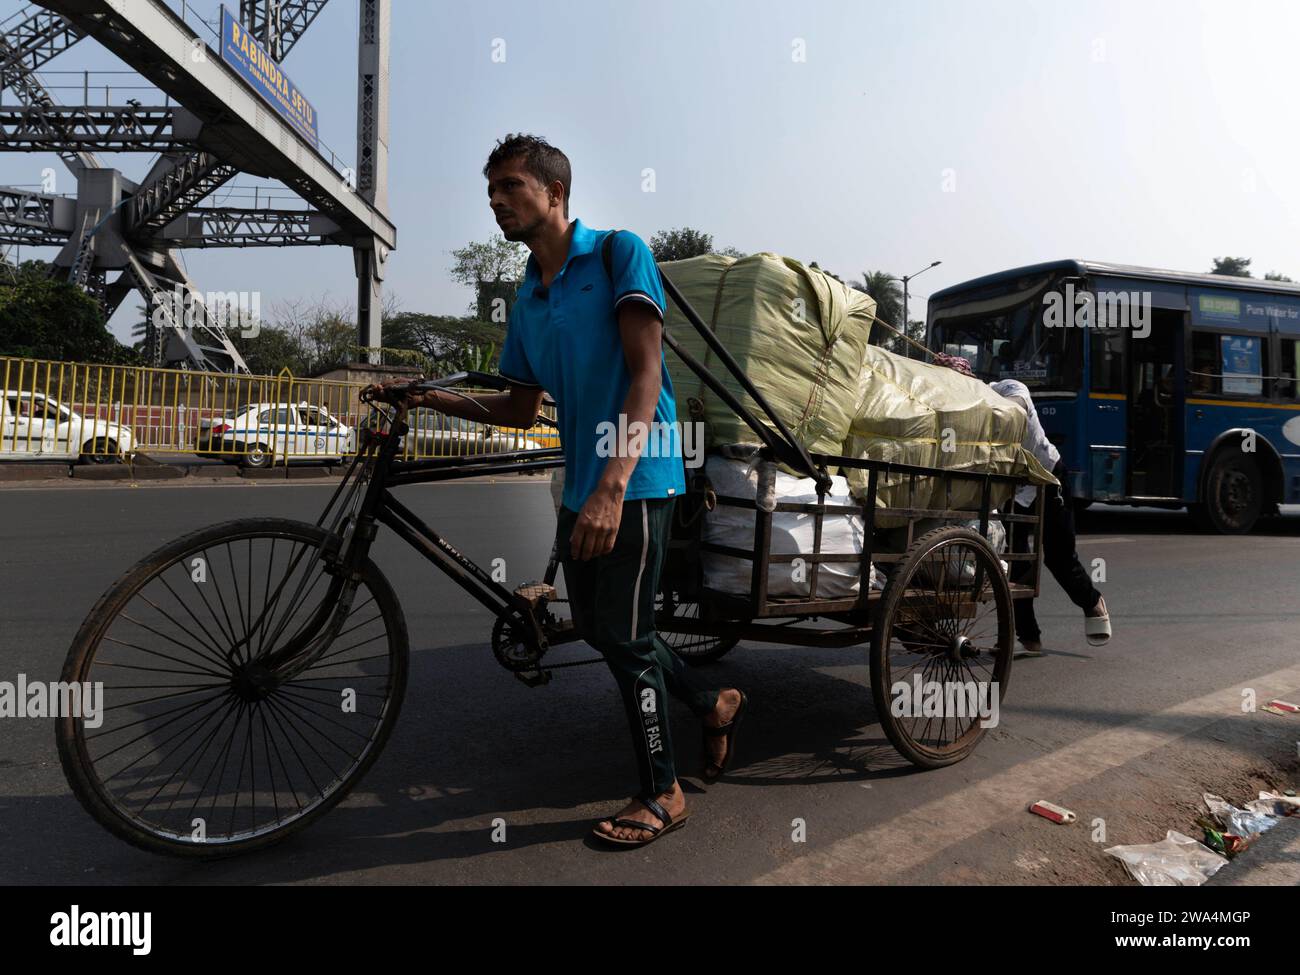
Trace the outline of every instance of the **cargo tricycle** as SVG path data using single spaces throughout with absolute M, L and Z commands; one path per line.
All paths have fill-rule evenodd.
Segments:
M 61 678 L 85 686 L 102 683 L 104 706 L 98 716 L 67 714 L 56 722 L 58 750 L 69 784 L 90 815 L 118 837 L 148 851 L 187 857 L 216 857 L 260 849 L 312 823 L 345 797 L 379 756 L 397 720 L 408 676 L 408 633 L 398 597 L 371 553 L 381 527 L 409 544 L 496 616 L 489 643 L 496 662 L 530 686 L 542 686 L 564 669 L 600 660 L 557 660 L 557 649 L 579 639 L 556 588 L 556 553 L 538 581 L 508 589 L 396 497 L 403 486 L 481 476 L 547 471 L 564 464 L 559 448 L 405 461 L 400 455 L 406 419 L 400 409 L 375 401 L 351 464 L 315 523 L 268 517 L 229 521 L 180 537 L 141 560 L 106 591 L 78 629 Z M 813 647 L 867 648 L 875 718 L 903 757 L 925 769 L 948 765 L 969 755 L 985 732 L 975 689 L 1002 697 L 1008 687 L 1014 642 L 1013 601 L 1037 595 L 1044 493 L 1039 486 L 1034 514 L 1014 514 L 1009 496 L 1028 481 L 1001 474 L 911 466 L 808 452 L 667 277 L 664 289 L 757 408 L 752 411 L 665 329 L 665 345 L 753 430 L 757 461 L 813 479 L 817 503 L 794 503 L 765 495 L 719 496 L 699 469 L 687 470 L 687 492 L 678 502 L 657 605 L 657 626 L 670 646 L 688 661 L 708 665 L 745 640 Z M 866 494 L 854 502 L 863 527 L 860 553 L 822 552 L 822 522 L 846 509 L 826 504 L 834 471 L 865 471 Z M 724 505 L 754 513 L 752 546 L 726 546 L 708 538 L 708 517 Z M 750 590 L 743 594 L 710 590 L 702 564 L 711 555 L 742 559 L 752 567 Z M 773 520 L 789 514 L 812 520 L 813 545 L 805 552 L 776 551 Z M 859 583 L 851 594 L 821 595 L 829 564 L 856 563 Z M 501 377 L 462 373 L 414 383 L 412 388 L 505 387 Z M 1033 534 L 1025 552 L 997 552 L 988 539 L 992 522 Z M 797 568 L 807 594 L 773 595 L 772 576 Z M 940 714 L 910 690 L 942 687 Z

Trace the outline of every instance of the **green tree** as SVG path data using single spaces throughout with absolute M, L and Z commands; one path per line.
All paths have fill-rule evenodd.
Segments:
M 48 277 L 49 265 L 42 261 L 27 261 L 4 276 L 6 283 L 0 284 L 0 354 L 49 360 L 126 364 L 136 364 L 139 358 L 131 349 L 119 343 L 109 331 L 99 304 L 79 288 L 60 277 Z
M 319 306 L 314 308 L 303 324 L 301 332 L 304 348 L 309 365 L 309 374 L 314 374 L 342 366 L 359 358 L 357 325 L 350 316 L 336 309 Z
M 926 344 L 926 323 L 922 320 L 910 319 L 906 331 L 907 338 L 923 348 Z M 894 336 L 891 350 L 912 358 L 926 359 L 925 355 L 908 343 Z
M 515 286 L 522 280 L 528 255 L 527 249 L 521 243 L 508 241 L 500 233 L 484 242 L 471 242 L 464 247 L 451 252 L 456 261 L 450 269 L 451 276 L 456 282 L 475 289 L 475 300 L 470 306 L 471 311 L 479 320 L 491 319 L 494 298 L 504 298 L 507 313 L 514 300 Z
M 1251 258 L 1233 257 L 1214 257 L 1213 266 L 1210 273 L 1218 275 L 1242 277 L 1251 277 L 1249 266 L 1251 262 Z
M 321 300 L 314 303 L 299 299 L 277 303 L 273 319 L 260 321 L 256 334 L 245 336 L 233 327 L 226 332 L 254 374 L 275 375 L 286 368 L 295 376 L 309 376 L 341 366 L 360 357 L 355 320 L 348 305 Z
M 301 342 L 287 330 L 274 324 L 263 324 L 255 336 L 245 337 L 231 332 L 231 339 L 239 350 L 251 372 L 256 375 L 277 375 L 287 367 L 293 376 L 307 376 L 310 371 L 310 365 L 305 357 Z
M 402 312 L 393 316 L 384 326 L 384 342 L 386 347 L 412 350 L 424 356 L 431 374 L 445 374 L 464 368 L 464 362 L 475 357 L 471 350 L 481 348 L 499 349 L 504 341 L 506 328 L 503 324 L 481 321 L 471 317 L 440 316 L 413 312 Z
M 1294 283 L 1294 279 L 1282 273 L 1270 271 L 1265 273 L 1263 279 L 1266 281 L 1271 281 L 1289 283 Z
M 656 260 L 660 262 L 681 260 L 712 253 L 713 249 L 713 239 L 711 235 L 688 227 L 656 232 L 649 241 L 649 246 Z
M 884 271 L 864 271 L 861 279 L 853 283 L 852 287 L 869 295 L 876 301 L 876 316 L 880 321 L 896 330 L 901 330 L 902 314 L 902 291 L 898 278 Z M 880 345 L 892 351 L 900 351 L 901 341 L 889 328 L 873 328 L 871 339 L 872 344 Z
M 460 364 L 460 369 L 467 371 L 475 371 L 489 373 L 494 371 L 498 362 L 497 347 L 494 343 L 485 346 L 473 345 L 467 350 Z
M 451 252 L 455 261 L 450 270 L 452 279 L 471 288 L 479 282 L 521 280 L 528 255 L 525 247 L 521 243 L 508 241 L 500 233 L 484 242 L 471 242 L 464 247 Z
M 517 295 L 518 281 L 479 281 L 476 288 L 476 300 L 473 311 L 475 319 L 479 321 L 495 321 L 503 325 L 507 323 Z

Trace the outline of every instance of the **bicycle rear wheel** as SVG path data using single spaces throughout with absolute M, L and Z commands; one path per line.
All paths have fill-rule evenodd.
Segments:
M 656 593 L 655 611 L 659 635 L 676 654 L 691 664 L 699 665 L 717 661 L 737 645 L 739 638 L 724 632 L 716 635 L 684 632 L 672 629 L 672 620 L 677 619 L 694 621 L 700 619 L 700 606 L 696 602 L 682 601 L 674 591 Z
M 983 736 L 987 720 L 998 714 L 1010 678 L 1014 632 L 1011 590 L 997 557 L 987 540 L 965 527 L 949 525 L 918 537 L 887 583 L 873 623 L 870 656 L 871 687 L 877 716 L 890 742 L 911 763 L 927 770 L 952 764 L 970 755 Z
M 313 822 L 342 799 L 377 758 L 398 716 L 407 676 L 408 644 L 404 619 L 392 588 L 373 562 L 366 561 L 350 612 L 333 640 L 307 669 L 285 680 L 258 663 L 298 634 L 329 599 L 330 581 L 319 547 L 329 533 L 313 525 L 284 519 L 262 518 L 227 522 L 184 536 L 146 557 L 109 588 L 89 614 L 70 648 L 61 679 L 103 689 L 99 714 L 61 717 L 55 727 L 64 772 L 77 798 L 98 822 L 127 842 L 153 852 L 192 857 L 220 857 L 264 847 Z

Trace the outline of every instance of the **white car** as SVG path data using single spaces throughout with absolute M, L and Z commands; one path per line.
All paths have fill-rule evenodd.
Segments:
M 504 430 L 494 426 L 447 415 L 425 408 L 418 408 L 407 415 L 408 431 L 400 441 L 399 456 L 420 459 L 438 457 L 488 455 L 517 451 L 542 449 L 543 445 L 520 430 Z
M 134 453 L 135 443 L 131 431 L 123 425 L 102 419 L 83 417 L 68 407 L 38 392 L 6 390 L 0 400 L 0 459 L 80 459 L 84 462 L 97 463 L 118 462 Z
M 305 403 L 247 403 L 229 411 L 220 418 L 201 420 L 196 450 L 200 455 L 218 457 L 252 468 L 265 468 L 286 459 L 321 461 L 336 461 L 356 451 L 356 435 L 354 429 L 324 409 Z

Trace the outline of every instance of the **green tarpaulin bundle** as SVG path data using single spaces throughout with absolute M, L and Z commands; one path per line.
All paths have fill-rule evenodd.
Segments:
M 948 369 L 895 355 L 868 343 L 876 305 L 868 295 L 794 259 L 764 252 L 738 259 L 712 254 L 659 265 L 664 275 L 679 289 L 797 439 L 811 451 L 935 468 L 1013 474 L 1041 484 L 1056 482 L 1022 445 L 1027 420 L 1022 410 L 983 383 Z M 681 423 L 691 420 L 690 400 L 702 403 L 707 447 L 760 443 L 757 435 L 671 352 L 667 357 Z M 877 507 L 944 508 L 978 506 L 981 488 L 979 482 L 955 479 L 915 478 L 898 476 L 878 483 Z M 690 354 L 703 363 L 761 422 L 771 425 L 671 300 L 666 325 Z M 844 469 L 854 495 L 866 498 L 867 473 Z M 1011 494 L 1009 486 L 993 494 L 993 506 L 1005 507 Z M 904 519 L 878 516 L 878 527 L 898 526 Z
M 662 272 L 682 293 L 767 400 L 794 437 L 812 451 L 835 455 L 848 435 L 875 309 L 875 300 L 820 271 L 795 260 L 764 252 L 737 259 L 716 254 L 659 264 Z M 708 446 L 760 443 L 757 435 L 671 352 L 667 357 L 676 395 L 678 419 L 685 424 L 692 416 L 687 403 L 692 398 L 702 403 Z M 690 354 L 706 365 L 757 418 L 770 426 L 759 408 L 732 377 L 671 300 L 666 325 Z
M 1055 484 L 1055 480 L 1022 445 L 1028 419 L 1021 408 L 978 380 L 945 367 L 909 359 L 873 346 L 867 351 L 849 433 L 840 451 L 847 456 L 925 467 L 1027 476 L 1033 484 Z M 877 478 L 877 507 L 944 509 L 979 507 L 983 483 L 965 478 L 941 478 L 896 476 Z M 868 475 L 866 471 L 845 469 L 854 496 L 866 499 Z M 993 491 L 991 505 L 1004 510 L 1013 490 L 1008 486 Z M 878 527 L 897 526 L 903 518 L 877 516 Z

